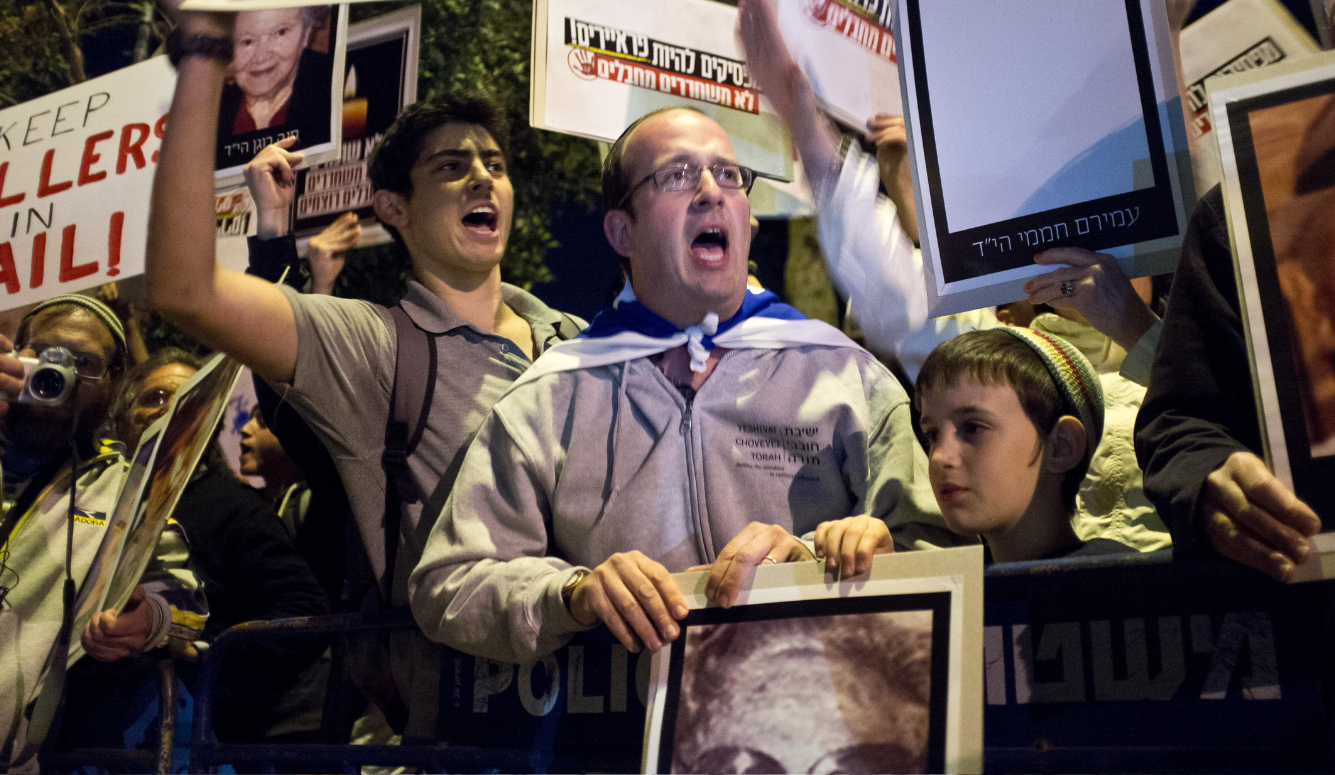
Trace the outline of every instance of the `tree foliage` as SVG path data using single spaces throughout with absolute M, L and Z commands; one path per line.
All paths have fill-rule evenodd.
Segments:
M 0 0 L 0 70 L 0 109 L 24 102 L 81 82 L 87 78 L 84 49 L 96 43 L 99 34 L 112 29 L 139 26 L 141 42 L 136 52 L 124 52 L 125 65 L 142 57 L 149 40 L 155 36 L 160 39 L 165 32 L 165 23 L 152 0 L 64 0 Z

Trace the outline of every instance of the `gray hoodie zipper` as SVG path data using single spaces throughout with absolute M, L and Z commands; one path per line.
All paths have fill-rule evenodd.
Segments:
M 679 427 L 685 445 L 687 481 L 690 494 L 691 517 L 696 529 L 698 547 L 707 562 L 712 563 L 715 558 L 709 547 L 710 542 L 707 537 L 702 517 L 698 491 L 692 427 L 692 413 L 693 399 L 686 399 L 681 422 Z

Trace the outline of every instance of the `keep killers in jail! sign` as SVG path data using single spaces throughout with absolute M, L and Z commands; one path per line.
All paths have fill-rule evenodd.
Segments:
M 176 78 L 165 57 L 158 57 L 0 112 L 0 309 L 7 309 L 142 273 L 150 196 L 158 153 Z

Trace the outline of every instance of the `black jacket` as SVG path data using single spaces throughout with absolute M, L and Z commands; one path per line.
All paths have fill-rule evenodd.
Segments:
M 1145 398 L 1136 423 L 1135 447 L 1139 464 L 1144 473 L 1144 491 L 1169 526 L 1176 551 L 1188 553 L 1214 553 L 1213 547 L 1200 531 L 1196 518 L 1199 499 L 1207 476 L 1237 451 L 1250 451 L 1260 456 L 1263 450 L 1250 366 L 1220 186 L 1216 186 L 1201 199 L 1188 225 Z
M 191 558 L 204 581 L 211 612 L 204 634 L 209 641 L 233 625 L 250 620 L 323 615 L 330 611 L 326 596 L 304 560 L 294 548 L 282 523 L 262 495 L 238 480 L 224 464 L 202 465 L 202 472 L 187 485 L 172 515 L 184 528 L 190 543 Z M 274 706 L 279 697 L 296 685 L 298 676 L 318 660 L 328 643 L 319 639 L 288 639 L 240 647 L 222 666 L 215 695 L 214 726 L 220 740 L 239 742 L 258 739 L 276 722 Z

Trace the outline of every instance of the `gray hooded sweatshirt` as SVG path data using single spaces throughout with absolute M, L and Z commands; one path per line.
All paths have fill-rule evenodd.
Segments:
M 615 553 L 637 550 L 674 572 L 712 562 L 727 543 L 752 521 L 777 524 L 797 536 L 809 535 L 821 522 L 867 513 L 886 521 L 900 550 L 960 543 L 944 525 L 928 481 L 926 456 L 911 430 L 908 395 L 886 368 L 863 348 L 808 345 L 779 350 L 737 349 L 727 351 L 690 403 L 649 358 L 547 375 L 516 385 L 495 405 L 466 454 L 456 483 L 408 585 L 415 619 L 429 637 L 468 653 L 521 664 L 556 650 L 580 629 L 561 600 L 560 589 L 579 567 L 595 567 Z

